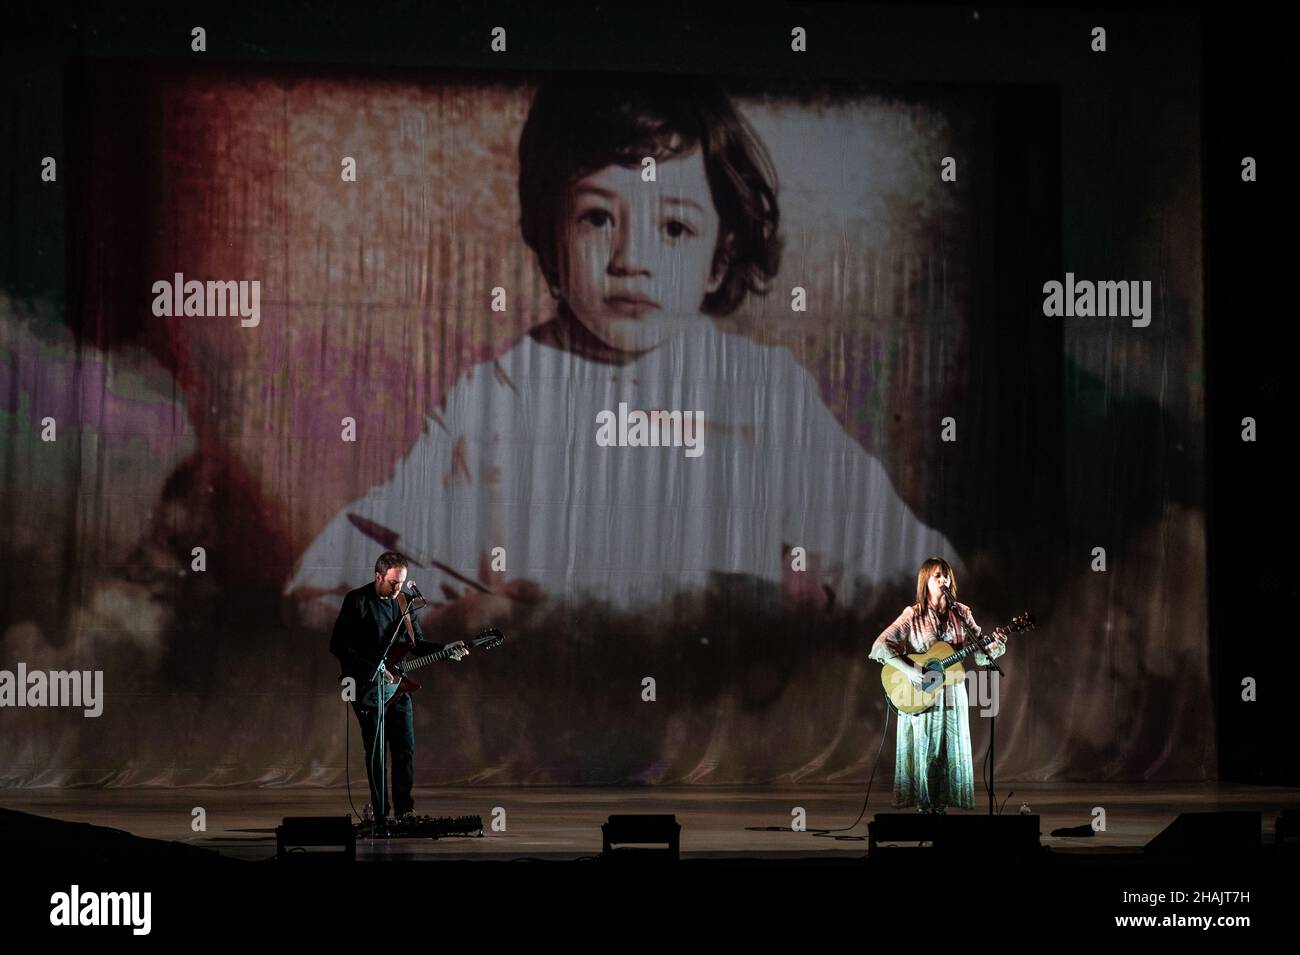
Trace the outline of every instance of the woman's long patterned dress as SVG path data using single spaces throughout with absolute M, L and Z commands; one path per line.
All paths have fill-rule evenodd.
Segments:
M 894 802 L 896 808 L 915 806 L 925 809 L 953 806 L 968 809 L 975 809 L 973 771 L 968 712 L 968 695 L 965 682 L 944 688 L 936 706 L 924 713 L 913 715 L 898 713 Z M 869 657 L 883 664 L 886 660 L 909 653 L 924 653 L 939 639 L 960 649 L 969 634 L 959 615 L 974 619 L 966 605 L 958 603 L 961 614 L 948 613 L 942 625 L 932 608 L 919 616 L 911 605 L 874 641 Z M 991 655 L 975 652 L 975 663 L 983 666 L 1006 651 L 1004 646 Z

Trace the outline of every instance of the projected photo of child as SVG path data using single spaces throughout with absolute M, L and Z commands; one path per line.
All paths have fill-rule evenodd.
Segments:
M 815 378 L 789 352 L 716 327 L 746 301 L 772 293 L 766 305 L 775 315 L 789 309 L 792 289 L 774 287 L 783 247 L 777 175 L 766 148 L 719 85 L 707 79 L 570 77 L 545 80 L 537 89 L 518 144 L 521 231 L 555 300 L 554 317 L 534 327 L 507 352 L 465 371 L 426 418 L 424 432 L 386 480 L 340 509 L 300 557 L 287 590 L 303 605 L 330 614 L 383 548 L 397 549 L 416 562 L 410 573 L 430 593 L 454 599 L 596 599 L 621 608 L 660 604 L 681 593 L 707 588 L 716 575 L 739 575 L 828 606 L 913 573 L 918 563 L 935 554 L 960 561 L 951 543 L 907 506 L 880 460 L 865 451 L 825 404 Z

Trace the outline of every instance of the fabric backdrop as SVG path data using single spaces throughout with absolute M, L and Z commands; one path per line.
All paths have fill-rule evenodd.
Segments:
M 355 723 L 340 700 L 328 632 L 343 591 L 370 581 L 373 561 L 395 534 L 432 606 L 421 617 L 427 634 L 450 641 L 494 622 L 508 634 L 504 647 L 426 671 L 416 703 L 417 783 L 715 783 L 864 782 L 885 718 L 870 642 L 913 597 L 917 564 L 932 553 L 956 565 L 961 596 L 985 627 L 1032 609 L 1040 627 L 1013 640 L 1003 665 L 997 748 L 1000 779 L 1198 779 L 1214 772 L 1214 736 L 1206 670 L 1199 148 L 1195 103 L 1173 100 L 1151 127 L 1111 130 L 1149 158 L 1128 188 L 1125 235 L 1099 235 L 1079 226 L 1077 132 L 1031 137 L 1016 130 L 1060 130 L 1042 98 L 1018 100 L 1006 91 L 729 86 L 771 156 L 779 178 L 783 259 L 771 293 L 718 320 L 700 318 L 642 363 L 614 369 L 536 339 L 557 308 L 519 231 L 517 144 L 534 85 L 530 78 L 204 69 L 91 62 L 73 82 L 65 306 L 4 297 L 0 366 L 3 484 L 0 668 L 102 669 L 106 700 L 98 719 L 65 708 L 4 711 L 0 784 L 340 784 L 349 731 L 354 779 L 362 775 Z M 1044 318 L 1041 284 L 1070 270 L 1087 279 L 1153 279 L 1153 320 Z M 699 409 L 705 450 L 596 446 L 596 413 L 620 407 Z M 154 281 L 260 280 L 260 320 L 152 314 Z M 989 727 L 971 711 L 974 753 L 983 755 Z M 357 159 L 357 182 L 340 178 L 342 157 Z M 938 175 L 947 156 L 958 158 L 956 183 Z M 807 311 L 791 311 L 793 288 L 806 290 Z

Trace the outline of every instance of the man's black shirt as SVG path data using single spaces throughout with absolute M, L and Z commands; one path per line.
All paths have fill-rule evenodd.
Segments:
M 332 632 L 330 651 L 342 662 L 342 677 L 352 676 L 360 687 L 369 684 L 373 677 L 380 655 L 398 622 L 401 611 L 396 598 L 385 599 L 378 596 L 373 582 L 348 593 L 345 597 Z M 442 650 L 442 645 L 424 641 L 417 616 L 412 615 L 411 619 L 418 644 L 410 655 L 418 655 Z M 404 623 L 398 638 L 399 643 L 409 641 Z

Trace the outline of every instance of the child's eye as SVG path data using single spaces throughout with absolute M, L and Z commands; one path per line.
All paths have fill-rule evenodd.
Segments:
M 583 213 L 579 217 L 579 222 L 585 223 L 589 223 L 598 228 L 602 228 L 612 223 L 612 217 L 605 209 L 590 209 Z
M 668 234 L 670 238 L 679 238 L 683 236 L 693 236 L 697 233 L 688 225 L 680 220 L 670 220 L 665 226 L 665 230 Z

